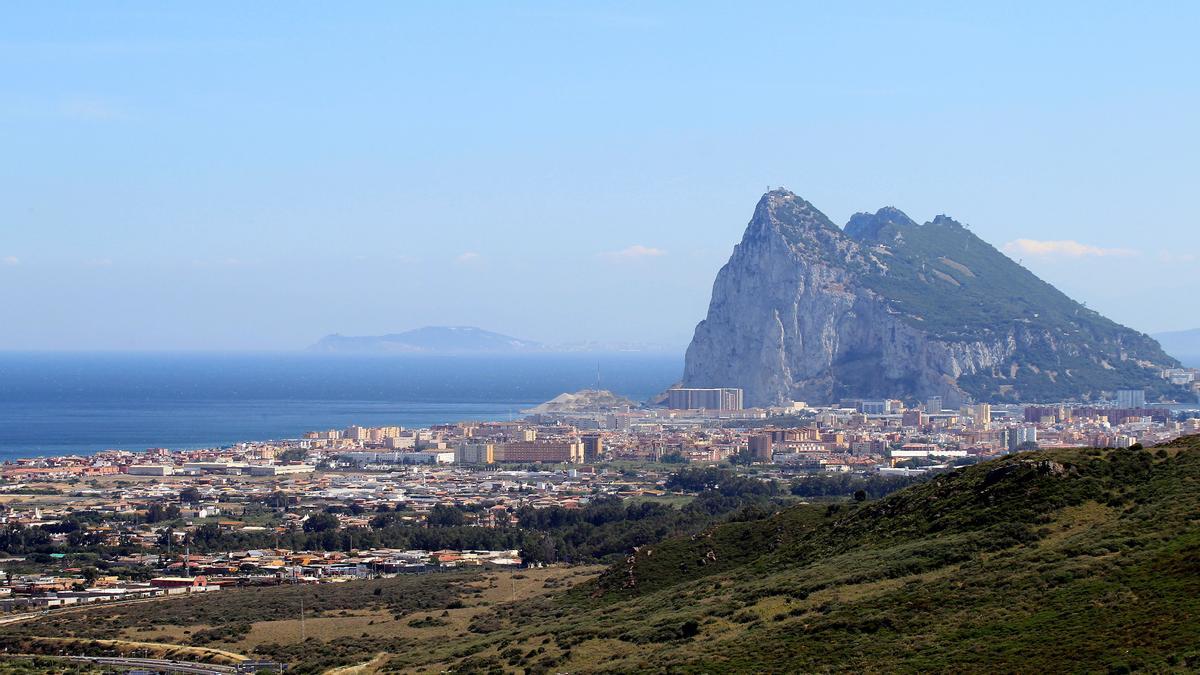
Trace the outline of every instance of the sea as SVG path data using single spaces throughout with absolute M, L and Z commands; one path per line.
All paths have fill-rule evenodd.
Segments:
M 522 410 L 564 393 L 599 386 L 635 400 L 646 400 L 679 380 L 683 366 L 682 354 L 616 353 L 443 356 L 360 356 L 296 353 L 50 353 L 0 352 L 0 461 L 23 457 L 94 453 L 109 449 L 142 450 L 153 447 L 177 449 L 225 446 L 236 442 L 296 438 L 306 431 L 361 425 L 418 427 L 469 420 L 505 420 L 519 418 Z

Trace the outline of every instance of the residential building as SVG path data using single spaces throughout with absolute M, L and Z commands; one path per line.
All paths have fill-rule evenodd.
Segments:
M 539 462 L 556 463 L 561 462 L 580 463 L 584 461 L 584 444 L 577 440 L 551 441 L 542 441 L 518 441 L 503 444 L 497 448 L 496 460 L 503 462 Z
M 738 388 L 673 388 L 668 391 L 668 408 L 675 410 L 706 410 L 729 411 L 743 409 L 743 390 Z

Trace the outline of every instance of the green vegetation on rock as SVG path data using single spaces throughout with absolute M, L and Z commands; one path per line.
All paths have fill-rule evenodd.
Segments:
M 942 341 L 990 341 L 1014 338 L 1018 346 L 1009 372 L 971 373 L 960 378 L 958 383 L 980 400 L 1003 400 L 1007 397 L 1001 387 L 1016 389 L 1030 400 L 1068 400 L 1084 392 L 1110 391 L 1135 385 L 1170 394 L 1168 383 L 1148 375 L 1144 363 L 1179 365 L 1150 337 L 1125 327 L 1075 301 L 948 217 L 942 216 L 918 226 L 905 218 L 906 223 L 886 223 L 876 230 L 848 227 L 846 231 L 874 250 L 883 267 L 862 276 L 863 283 L 883 297 L 904 320 Z

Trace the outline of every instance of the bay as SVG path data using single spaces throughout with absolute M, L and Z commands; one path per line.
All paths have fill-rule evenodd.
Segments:
M 350 356 L 291 353 L 53 353 L 0 352 L 0 459 L 28 456 L 88 454 L 107 449 L 184 448 L 219 446 L 241 441 L 294 438 L 309 430 L 346 427 L 350 425 L 419 427 L 468 420 L 500 420 L 518 417 L 521 410 L 564 392 L 599 386 L 641 401 L 674 384 L 682 371 L 682 356 L 646 353 L 437 356 Z

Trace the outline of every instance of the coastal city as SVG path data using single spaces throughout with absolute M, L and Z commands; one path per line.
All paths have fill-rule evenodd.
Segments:
M 1147 404 L 1143 390 L 1120 390 L 1113 400 L 1098 404 L 1016 405 L 971 404 L 950 409 L 937 396 L 912 405 L 898 400 L 846 399 L 832 406 L 743 407 L 741 389 L 674 388 L 655 406 L 637 404 L 605 391 L 589 390 L 563 395 L 526 411 L 518 421 L 454 423 L 416 429 L 396 426 L 311 430 L 296 438 L 200 449 L 111 450 L 88 456 L 36 457 L 7 462 L 0 469 L 0 506 L 6 574 L 0 589 L 0 611 L 19 613 L 93 603 L 213 591 L 233 586 L 328 582 L 474 566 L 518 568 L 560 560 L 531 553 L 528 540 L 480 536 L 478 547 L 453 547 L 462 537 L 417 536 L 390 543 L 380 532 L 440 532 L 441 526 L 498 532 L 528 521 L 536 511 L 580 510 L 606 501 L 680 503 L 687 493 L 670 478 L 684 467 L 720 467 L 731 475 L 792 486 L 792 495 L 839 494 L 804 489 L 806 483 L 841 478 L 843 489 L 865 479 L 906 481 L 1018 451 L 1068 447 L 1121 448 L 1152 445 L 1200 432 L 1200 413 L 1194 407 Z M 1162 375 L 1178 385 L 1198 387 L 1196 369 L 1178 369 Z
M 1200 673 L 1200 227 L 1196 227 L 1200 2 L 1110 3 L 533 3 L 13 3 L 1 24 L 3 145 L 9 168 L 0 190 L 0 675 L 291 675 L 695 673 Z

